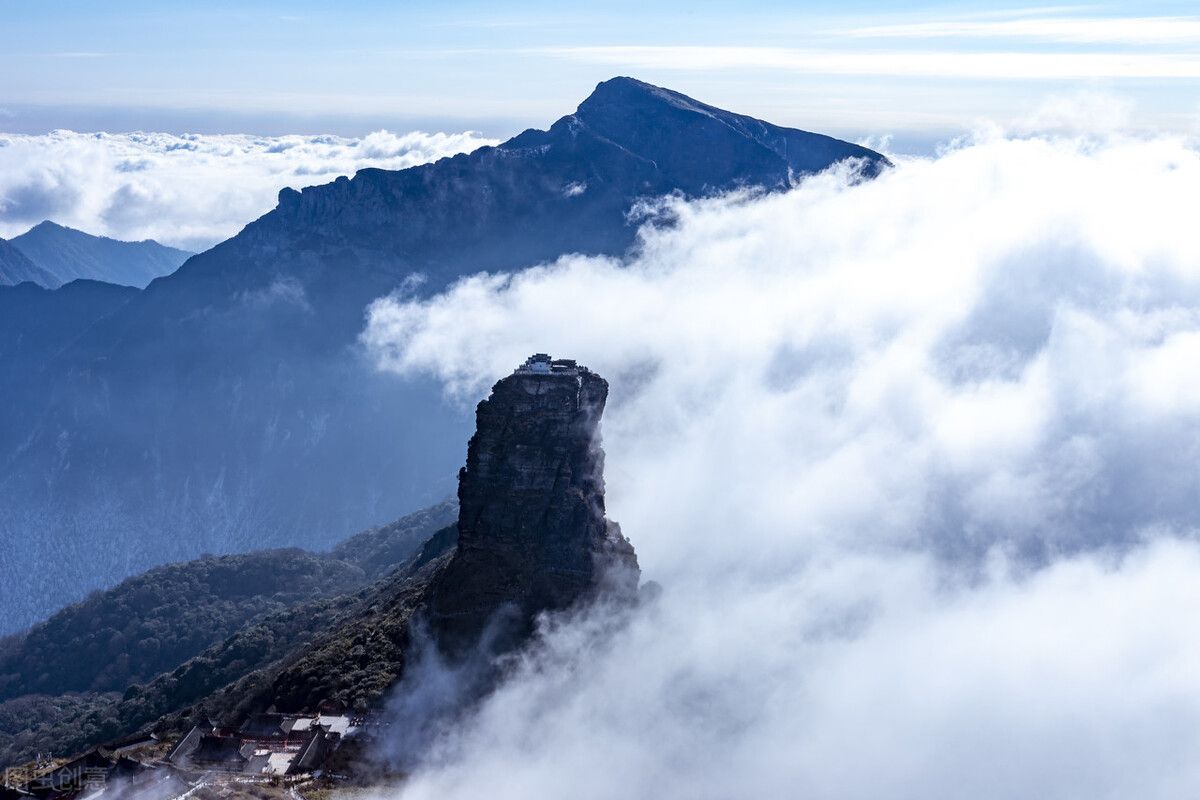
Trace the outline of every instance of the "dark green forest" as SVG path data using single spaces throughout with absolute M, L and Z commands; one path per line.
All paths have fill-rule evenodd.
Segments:
M 387 663 L 397 649 L 359 625 L 376 619 L 380 608 L 391 604 L 403 580 L 453 544 L 452 530 L 427 539 L 457 517 L 456 503 L 448 502 L 349 538 L 327 554 L 294 549 L 262 551 L 243 555 L 212 556 L 157 568 L 67 607 L 30 630 L 0 642 L 0 765 L 19 763 L 42 751 L 66 755 L 162 722 L 165 726 L 190 724 L 191 706 L 203 700 L 202 713 L 234 720 L 246 711 L 276 703 L 276 679 L 284 678 L 286 701 L 323 694 L 360 705 L 384 690 L 397 667 Z M 342 690 L 346 676 L 333 669 L 317 670 L 305 654 L 320 653 L 317 663 L 329 667 L 345 655 L 368 690 L 350 697 Z M 362 649 L 367 637 L 384 646 Z

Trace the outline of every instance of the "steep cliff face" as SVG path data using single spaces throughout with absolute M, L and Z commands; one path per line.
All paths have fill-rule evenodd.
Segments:
M 603 460 L 597 431 L 609 389 L 605 379 L 571 362 L 536 356 L 500 382 L 477 408 L 477 429 L 469 443 L 466 465 L 459 474 L 459 511 L 457 524 L 434 536 L 410 562 L 376 587 L 351 618 L 340 621 L 319 643 L 278 670 L 260 704 L 294 712 L 327 704 L 349 707 L 367 707 L 402 676 L 412 653 L 414 623 L 426 625 L 445 654 L 454 657 L 475 646 L 487 631 L 489 647 L 499 651 L 519 646 L 529 636 L 538 613 L 562 609 L 600 596 L 621 601 L 635 598 L 640 574 L 634 548 L 605 516 Z
M 639 572 L 635 552 L 616 524 L 605 518 L 603 464 L 597 428 L 607 399 L 608 382 L 584 367 L 538 355 L 495 385 L 489 398 L 478 404 L 476 432 L 469 442 L 466 465 L 459 474 L 459 549 L 431 591 L 430 612 L 434 627 L 451 641 L 476 635 L 492 616 L 505 608 L 515 613 L 520 630 L 541 610 L 566 608 L 603 584 L 609 591 L 629 595 L 636 591 Z

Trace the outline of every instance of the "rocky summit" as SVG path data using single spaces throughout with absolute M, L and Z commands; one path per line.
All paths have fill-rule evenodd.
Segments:
M 539 611 L 567 607 L 601 587 L 619 597 L 631 598 L 636 592 L 639 572 L 635 551 L 616 524 L 605 517 L 603 459 L 597 428 L 607 400 L 608 384 L 603 378 L 573 361 L 536 354 L 492 388 L 491 396 L 477 405 L 477 430 L 469 442 L 467 461 L 459 476 L 458 549 L 431 592 L 430 615 L 435 629 L 451 644 L 464 636 L 473 638 L 498 611 L 511 609 L 523 631 Z
M 417 646 L 416 629 L 427 630 L 442 653 L 452 660 L 495 655 L 520 646 L 533 631 L 536 616 L 595 600 L 630 602 L 636 598 L 640 573 L 634 548 L 605 514 L 603 456 L 598 431 L 609 388 L 605 379 L 572 361 L 536 354 L 493 387 L 489 397 L 478 404 L 476 431 L 469 441 L 466 463 L 459 473 L 457 522 L 432 536 L 406 564 L 384 579 L 353 613 L 337 622 L 328 633 L 272 670 L 271 687 L 250 704 L 297 712 L 321 707 L 364 708 L 375 704 L 383 692 L 403 678 Z M 203 713 L 219 715 L 223 710 L 210 706 Z

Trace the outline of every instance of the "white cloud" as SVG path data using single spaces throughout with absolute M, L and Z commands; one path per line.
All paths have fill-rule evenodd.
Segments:
M 855 27 L 839 33 L 858 38 L 938 39 L 943 38 L 998 38 L 1053 41 L 1065 43 L 1182 44 L 1200 44 L 1200 19 L 1193 17 L 1056 17 L 1033 16 L 1025 18 L 1013 19 L 934 21 Z
M 825 75 L 840 75 L 1043 81 L 1089 79 L 1193 79 L 1200 78 L 1200 57 L 1191 52 L 1171 53 L 1130 52 L 1001 52 L 880 50 L 856 51 L 744 46 L 603 45 L 540 48 L 534 52 L 581 62 L 628 69 L 704 71 L 738 69 L 773 69 Z
M 598 620 L 572 620 L 549 630 L 541 650 L 458 732 L 440 741 L 402 793 L 412 797 L 1178 797 L 1200 790 L 1193 754 L 1200 741 L 1200 639 L 1189 611 L 1200 602 L 1200 492 L 1200 241 L 1189 233 L 1200 198 L 1200 153 L 1180 140 L 1016 140 L 992 135 L 930 160 L 907 160 L 875 182 L 853 186 L 844 175 L 820 175 L 785 195 L 664 204 L 675 226 L 646 229 L 640 254 L 627 263 L 575 256 L 512 276 L 477 276 L 428 301 L 385 299 L 374 306 L 365 338 L 389 370 L 434 373 L 458 396 L 473 399 L 532 351 L 578 358 L 613 383 L 604 423 L 609 509 L 638 548 L 645 574 L 667 587 L 661 599 L 612 637 Z
M 58 131 L 45 135 L 0 134 L 0 237 L 9 238 L 46 219 L 95 234 L 130 240 L 152 239 L 197 251 L 235 234 L 243 226 L 274 207 L 279 189 L 323 183 L 366 167 L 400 169 L 496 142 L 471 134 L 373 132 L 359 139 L 330 136 L 174 135 L 161 133 L 93 134 Z
M 444 740 L 400 796 L 408 798 L 498 797 L 661 798 L 921 797 L 1172 798 L 1192 795 L 1200 779 L 1191 754 L 1200 743 L 1200 644 L 1186 610 L 1200 601 L 1200 556 L 1194 547 L 1160 543 L 1115 569 L 1089 560 L 1067 561 L 1024 581 L 993 574 L 968 591 L 936 588 L 938 575 L 920 560 L 817 563 L 801 581 L 763 580 L 732 587 L 722 580 L 705 593 L 666 590 L 661 604 L 610 639 L 585 621 L 557 630 L 459 736 Z

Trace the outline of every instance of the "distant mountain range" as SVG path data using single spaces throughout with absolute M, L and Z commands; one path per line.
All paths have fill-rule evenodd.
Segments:
M 0 285 L 15 285 L 28 280 L 45 288 L 54 289 L 78 279 L 85 279 L 144 289 L 153 280 L 175 271 L 192 253 L 162 245 L 152 240 L 126 242 L 92 235 L 45 220 L 25 233 L 6 242 L 0 241 Z M 10 251 L 15 251 L 24 259 L 14 259 Z
M 0 392 L 8 404 L 0 423 L 0 547 L 0 606 L 8 611 L 0 625 L 16 630 L 86 592 L 157 564 L 214 553 L 293 545 L 321 548 L 345 533 L 400 516 L 449 494 L 470 422 L 465 410 L 444 404 L 437 385 L 376 373 L 357 343 L 367 303 L 404 285 L 426 296 L 471 273 L 522 269 L 570 253 L 622 255 L 637 237 L 627 212 L 639 201 L 672 193 L 696 198 L 739 188 L 783 190 L 803 176 L 853 158 L 866 179 L 888 166 L 885 157 L 861 146 L 736 115 L 627 77 L 601 83 L 576 111 L 544 130 L 528 130 L 503 144 L 400 171 L 368 169 L 319 187 L 281 191 L 277 208 L 140 292 L 124 295 L 73 284 L 38 297 L 37 333 L 13 332 L 21 340 L 19 369 L 0 363 Z M 16 289 L 0 289 L 0 309 Z

